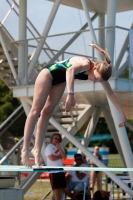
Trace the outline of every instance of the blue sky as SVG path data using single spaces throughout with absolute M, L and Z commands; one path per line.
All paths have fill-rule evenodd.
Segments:
M 85 15 L 83 11 L 66 6 L 60 5 L 56 16 L 53 23 L 50 31 L 49 34 L 61 33 L 65 32 L 74 31 L 80 30 L 81 24 L 83 25 L 86 21 Z M 41 34 L 47 21 L 49 15 L 53 5 L 53 2 L 52 2 L 45 0 L 27 0 L 28 6 L 28 16 L 29 18 L 35 26 L 40 33 Z M 133 21 L 133 10 L 128 12 L 118 13 L 116 17 L 116 25 L 121 26 L 129 29 Z M 11 14 L 9 18 L 7 20 L 5 24 L 11 31 L 11 32 L 15 32 L 16 30 L 16 37 L 18 37 L 18 21 L 15 16 L 14 14 Z M 9 7 L 5 0 L 0 0 L 1 2 L 0 11 L 0 21 L 3 19 L 9 8 Z M 97 27 L 97 23 L 95 20 L 94 27 Z M 19 0 L 16 1 L 19 2 Z
M 57 13 L 50 30 L 49 35 L 69 32 L 76 31 L 77 31 L 86 23 L 86 19 L 84 11 L 72 8 L 67 6 L 61 5 L 60 5 Z M 48 18 L 54 3 L 46 0 L 27 0 L 27 15 L 28 17 L 41 35 L 43 31 Z M 15 40 L 18 40 L 19 36 L 19 23 L 18 18 L 12 11 L 10 15 L 7 19 L 4 24 L 4 25 L 8 30 Z M 116 18 L 116 25 L 119 26 L 126 28 L 130 28 L 133 21 L 133 10 L 130 11 L 121 13 L 117 13 Z M 87 44 L 92 43 L 92 40 L 90 36 L 85 40 L 83 42 L 83 38 L 79 40 L 73 48 L 72 50 L 73 52 L 85 55 L 90 55 L 91 48 L 87 48 Z M 128 31 L 122 31 L 118 30 L 117 32 L 116 41 L 116 56 L 118 55 L 119 51 L 118 51 L 123 43 L 124 39 L 123 38 L 127 36 Z M 55 40 L 55 38 L 51 38 L 49 42 L 50 47 L 54 49 L 59 49 L 62 47 L 64 40 L 65 42 L 65 37 L 63 37 L 60 40 L 58 36 Z M 0 0 L 1 4 L 0 9 L 0 20 L 1 22 L 4 18 L 4 17 L 10 8 L 6 1 L 7 0 Z M 94 28 L 98 28 L 97 20 L 95 20 L 93 24 Z M 27 38 L 29 38 L 34 37 L 29 34 L 28 34 Z M 33 50 L 34 49 L 29 49 L 29 55 Z M 45 56 L 43 55 L 40 57 L 42 58 Z M 89 14 L 92 16 L 93 14 L 94 13 Z M 19 2 L 19 0 L 15 1 Z M 71 49 L 67 49 L 68 51 Z M 9 1 L 12 2 L 12 0 Z M 16 6 L 15 9 L 17 9 Z

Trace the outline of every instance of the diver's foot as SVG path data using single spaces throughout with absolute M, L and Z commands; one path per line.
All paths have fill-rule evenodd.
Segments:
M 29 156 L 28 151 L 22 149 L 21 152 L 21 160 L 22 164 L 26 167 L 31 168 L 31 164 L 29 160 Z
M 35 159 L 35 165 L 39 168 L 41 168 L 40 164 L 41 158 L 40 151 L 35 150 L 35 149 L 34 147 L 31 151 L 31 152 Z

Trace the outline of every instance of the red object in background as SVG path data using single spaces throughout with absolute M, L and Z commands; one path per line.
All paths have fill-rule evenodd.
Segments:
M 49 174 L 47 172 L 43 172 L 38 179 L 45 179 L 49 177 Z M 30 158 L 30 161 L 33 166 L 35 164 L 34 159 L 35 158 Z M 28 173 L 22 173 L 22 177 L 25 178 L 30 174 Z
M 67 159 L 62 159 L 63 163 L 66 167 L 71 166 L 74 162 L 74 158 L 65 158 Z
M 66 167 L 71 166 L 74 162 L 74 158 L 65 158 L 67 159 L 62 159 L 63 163 Z M 49 176 L 48 172 L 43 172 L 38 179 L 44 179 L 49 178 Z M 28 173 L 22 173 L 22 177 L 25 178 L 30 174 Z M 32 165 L 36 164 L 34 162 L 34 158 L 30 158 L 30 161 Z

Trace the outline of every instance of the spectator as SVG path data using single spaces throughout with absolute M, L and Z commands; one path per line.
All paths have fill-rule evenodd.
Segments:
M 15 144 L 15 141 L 12 139 L 8 138 L 5 140 L 4 141 L 2 144 L 3 149 L 6 150 L 11 150 Z
M 88 184 L 88 173 L 85 171 L 70 171 L 68 172 L 67 181 L 67 187 L 64 191 L 66 194 L 67 195 L 73 200 L 75 200 L 77 196 L 78 196 L 80 192 L 84 190 L 84 182 L 87 182 Z M 80 154 L 76 154 L 74 155 L 75 163 L 73 166 L 74 167 L 85 167 L 87 166 L 83 163 L 82 162 L 82 155 Z M 73 190 L 73 194 L 72 192 Z
M 93 198 L 94 190 L 94 186 L 96 179 L 97 181 L 97 190 L 100 190 L 100 172 L 98 171 L 91 171 L 90 178 L 91 176 L 91 187 L 90 185 L 91 193 L 91 198 Z M 99 147 L 97 146 L 94 147 L 94 151 L 93 155 L 97 158 L 102 161 L 102 157 L 103 156 L 99 155 L 98 151 L 99 153 Z M 93 167 L 97 167 L 93 161 L 90 161 L 91 166 Z
M 46 162 L 47 166 L 63 166 L 62 158 L 66 158 L 66 155 L 63 149 L 61 148 L 60 143 L 62 140 L 61 135 L 57 133 L 56 133 L 52 135 L 51 139 L 51 143 L 48 145 L 47 146 L 45 150 Z M 53 190 L 53 194 L 54 200 L 61 200 L 62 192 L 63 188 L 66 188 L 66 182 L 65 173 L 63 172 L 59 172 L 57 173 L 50 173 L 49 176 L 51 184 L 51 186 Z

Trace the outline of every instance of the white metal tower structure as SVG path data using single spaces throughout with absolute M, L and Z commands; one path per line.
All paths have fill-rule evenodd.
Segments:
M 121 12 L 128 11 L 132 9 L 133 4 L 132 0 L 53 0 L 53 7 L 48 18 L 48 19 L 41 36 L 36 30 L 37 37 L 33 33 L 31 38 L 27 40 L 27 30 L 29 31 L 28 24 L 32 25 L 27 16 L 27 0 L 19 0 L 19 8 L 16 2 L 12 0 L 12 5 L 10 2 L 10 13 L 12 9 L 17 13 L 15 6 L 19 9 L 19 38 L 16 42 L 12 37 L 1 22 L 0 35 L 1 48 L 3 49 L 10 67 L 10 74 L 3 65 L 0 64 L 0 76 L 13 91 L 14 97 L 20 99 L 26 114 L 28 115 L 31 107 L 34 87 L 34 82 L 38 73 L 37 62 L 44 52 L 47 58 L 47 64 L 70 57 L 77 54 L 71 50 L 69 53 L 70 46 L 76 42 L 82 33 L 88 34 L 90 43 L 92 42 L 102 47 L 107 49 L 111 57 L 113 69 L 113 73 L 111 78 L 109 81 L 112 88 L 116 93 L 122 105 L 128 119 L 133 119 L 133 85 L 131 77 L 132 69 L 129 57 L 124 56 L 129 46 L 129 30 L 133 28 L 127 29 L 116 26 L 116 13 Z M 90 139 L 94 131 L 100 116 L 104 116 L 109 128 L 118 151 L 126 167 L 133 167 L 133 158 L 131 149 L 125 127 L 119 129 L 118 125 L 121 121 L 121 117 L 116 109 L 108 99 L 100 83 L 93 83 L 89 81 L 75 81 L 75 95 L 80 112 L 76 110 L 74 110 L 69 114 L 72 120 L 70 126 L 62 126 L 58 118 L 62 115 L 67 115 L 62 111 L 66 96 L 66 90 L 63 96 L 60 103 L 57 107 L 57 111 L 61 108 L 61 114 L 59 115 L 55 112 L 50 119 L 50 124 L 63 134 L 63 145 L 65 146 L 69 140 L 87 156 L 93 160 L 99 167 L 105 166 L 93 156 L 86 148 L 89 145 Z M 78 31 L 70 35 L 69 39 L 64 43 L 57 50 L 50 47 L 49 38 L 49 32 L 57 12 L 60 4 L 62 4 L 76 8 L 81 9 L 85 12 L 86 20 L 86 24 Z M 73 137 L 82 126 L 90 117 L 90 120 L 82 142 L 82 145 Z M 127 79 L 119 78 L 126 68 L 129 68 L 129 78 Z M 106 173 L 119 184 L 118 178 L 111 172 Z M 18 60 L 18 68 L 15 67 L 14 61 L 11 56 L 12 53 Z M 93 21 L 98 17 L 98 25 L 97 29 L 93 29 Z M 101 56 L 96 53 L 91 52 L 88 56 L 92 58 Z M 133 131 L 133 126 L 127 121 L 127 126 Z M 124 34 L 125 38 L 122 40 L 119 39 L 119 34 Z M 126 188 L 127 192 L 133 197 L 133 193 L 131 190 Z M 133 186 L 133 174 L 129 172 L 132 184 Z M 62 34 L 54 36 L 58 39 Z M 75 120 L 75 112 L 79 113 Z M 30 41 L 35 41 L 36 43 L 31 44 Z M 95 13 L 91 18 L 90 13 Z M 43 151 L 45 147 L 44 143 L 43 147 Z M 30 55 L 29 59 L 26 58 Z

